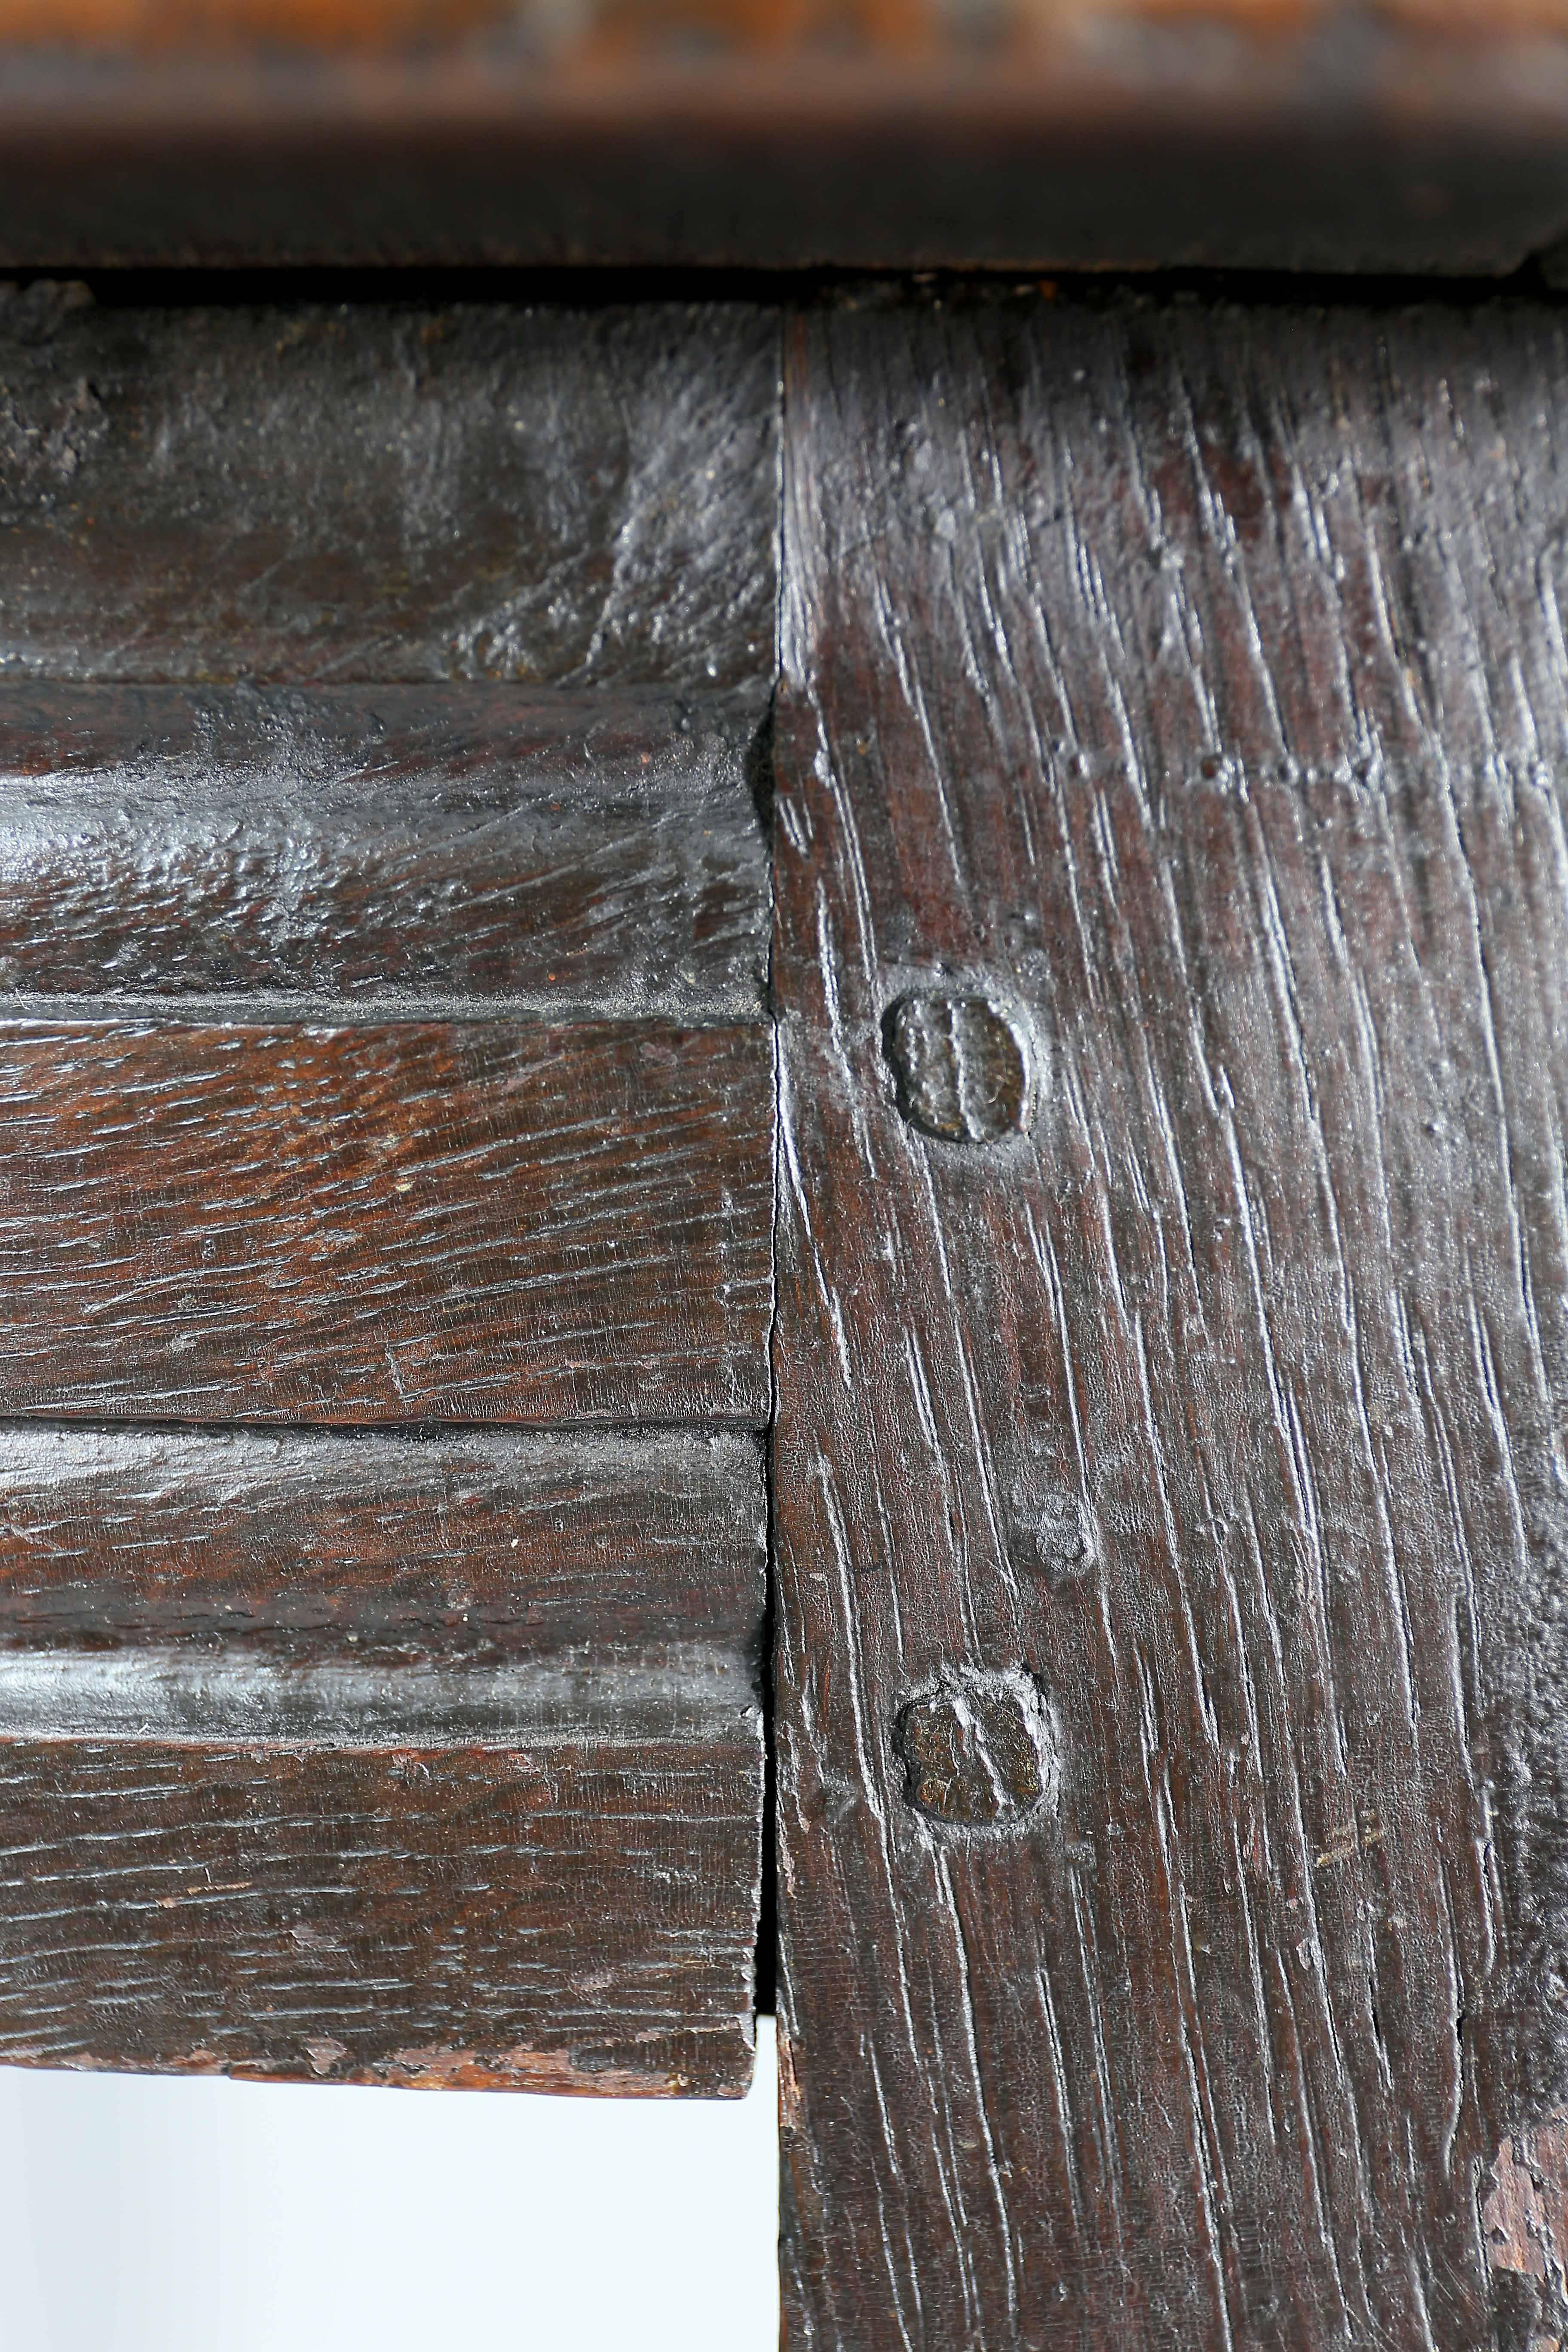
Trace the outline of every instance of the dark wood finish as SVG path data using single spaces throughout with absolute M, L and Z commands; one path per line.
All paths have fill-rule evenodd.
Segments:
M 756 1437 L 674 1431 L 410 1433 L 438 1422 L 766 1423 L 773 1204 L 765 719 L 775 660 L 777 321 L 750 307 L 98 309 L 78 289 L 47 285 L 0 297 L 0 2058 L 47 2063 L 638 2094 L 738 2093 L 750 2076 L 763 1810 L 763 1486 Z M 81 1426 L 97 1421 L 331 1423 L 264 1432 Z
M 485 1669 L 560 1656 L 653 1658 L 686 1643 L 739 1655 L 755 1634 L 762 1574 L 759 1458 L 754 1440 L 733 1434 L 459 1431 L 418 1434 L 11 1427 L 0 1430 L 0 1661 L 47 1653 L 185 1649 L 198 1660 L 216 1643 L 227 1663 L 360 1664 L 405 1673 L 441 1661 Z
M 279 1745 L 0 1738 L 0 1929 L 7 1965 L 0 1995 L 0 2051 L 7 2062 L 448 2086 L 658 2095 L 740 2093 L 749 2077 L 759 1741 L 753 1727 L 708 1743 L 645 1741 L 619 1751 L 565 1739 L 540 1748 Z
M 501 305 L 132 310 L 97 307 L 78 289 L 42 284 L 0 298 L 0 674 L 105 680 L 412 681 L 458 679 L 768 689 L 773 676 L 776 509 L 776 324 L 746 306 L 526 310 Z
M 10 1429 L 0 1438 L 0 2055 L 11 2061 L 616 2092 L 739 2091 L 749 2075 L 762 1792 L 759 1655 L 763 1604 L 763 1487 L 756 1444 L 742 1437 L 110 1433 Z
M 159 1001 L 311 997 L 331 1012 L 451 1008 L 460 999 L 527 1012 L 734 1021 L 764 1013 L 771 881 L 752 783 L 761 755 L 755 710 L 743 702 L 598 693 L 542 697 L 491 687 L 191 693 L 190 689 L 16 686 L 0 691 L 0 980 L 9 1003 L 74 995 Z
M 382 262 L 1053 268 L 1212 266 L 1503 271 L 1568 233 L 1568 46 L 1560 0 L 1395 0 L 1351 9 L 1333 0 L 592 0 L 591 5 L 359 6 L 273 0 L 241 8 L 110 6 L 100 0 L 31 0 L 0 15 L 0 256 L 10 266 Z
M 1559 765 L 1568 718 L 1560 603 L 1568 525 L 1568 337 L 1553 310 L 1351 311 L 993 303 L 803 319 L 788 348 L 785 669 L 776 742 L 783 1156 L 777 1382 L 778 1752 L 790 2345 L 876 2347 L 1520 2347 L 1563 2332 L 1547 2264 L 1521 2251 L 1520 2172 L 1550 2206 L 1556 2172 L 1528 2135 L 1568 2108 L 1568 1662 L 1561 1596 L 1568 1364 L 1568 867 Z M 924 993 L 918 1067 L 887 1015 Z M 918 1101 L 985 1109 L 916 1123 Z
M 768 1030 L 470 1023 L 345 1027 L 17 1024 L 0 1029 L 0 1412 L 207 1421 L 255 1418 L 329 1422 L 767 1421 L 771 1284 L 773 1055 Z

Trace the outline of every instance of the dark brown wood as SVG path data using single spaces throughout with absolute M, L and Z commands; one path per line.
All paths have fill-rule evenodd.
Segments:
M 46 285 L 0 296 L 0 2056 L 31 2063 L 638 2094 L 740 2092 L 750 2074 L 762 1831 L 763 1476 L 756 1437 L 645 1426 L 767 1421 L 772 1199 L 765 736 L 776 602 L 776 320 L 751 307 L 98 309 L 79 289 Z M 461 1422 L 645 1423 L 621 1433 L 408 1433 Z M 262 1432 L 82 1426 L 105 1422 L 329 1423 Z
M 757 1884 L 751 1841 L 760 1800 L 759 1739 L 741 1727 L 728 1742 L 642 1742 L 619 1751 L 563 1738 L 541 1748 L 384 1746 L 0 1739 L 0 1905 L 6 1966 L 0 2007 L 0 2052 L 11 2063 L 622 2095 L 738 2094 L 751 2070 L 750 1979 Z
M 12 1427 L 0 1429 L 0 1657 L 184 1647 L 198 1661 L 217 1643 L 226 1662 L 357 1664 L 405 1673 L 440 1661 L 487 1669 L 560 1656 L 652 1658 L 683 1643 L 738 1654 L 754 1634 L 761 1570 L 758 1450 L 748 1437 L 677 1432 L 365 1433 Z
M 16 1023 L 0 1030 L 0 1412 L 207 1421 L 251 1418 L 327 1422 L 767 1421 L 771 1302 L 773 1055 L 768 1030 L 610 1024 L 568 1028 L 477 1021 L 366 1027 Z
M 0 691 L 0 996 L 11 1008 L 64 995 L 191 1003 L 302 997 L 362 1014 L 470 1003 L 522 1012 L 734 1021 L 763 1015 L 770 909 L 767 851 L 752 787 L 762 752 L 750 703 L 643 693 L 532 696 L 488 686 L 193 693 L 190 689 L 14 686 Z
M 260 0 L 238 9 L 29 0 L 0 14 L 0 254 L 10 267 L 350 262 L 1118 268 L 1175 265 L 1505 271 L 1568 232 L 1568 47 L 1562 0 L 593 0 L 566 11 L 550 0 L 347 9 L 334 0 Z
M 1552 2117 L 1568 2112 L 1568 1658 L 1561 1599 L 1568 1364 L 1568 860 L 1558 767 L 1568 731 L 1560 602 L 1568 527 L 1568 338 L 1558 312 L 1516 306 L 1399 312 L 995 303 L 805 318 L 789 342 L 784 690 L 776 740 L 783 1140 L 775 1482 L 788 2342 L 795 2347 L 1247 2347 L 1532 2346 L 1563 2332 L 1557 2286 L 1526 2246 L 1521 2199 L 1556 2196 Z
M 0 1440 L 0 2053 L 8 2061 L 615 2092 L 739 2091 L 749 2075 L 762 1795 L 760 1668 L 764 1538 L 761 1456 L 751 1439 L 700 1436 L 205 1434 L 8 1429 Z
M 439 679 L 769 688 L 773 670 L 776 502 L 776 323 L 745 305 L 522 310 L 500 304 L 139 310 L 97 307 L 82 289 L 43 283 L 0 298 L 0 674 L 138 682 L 246 677 L 281 682 Z

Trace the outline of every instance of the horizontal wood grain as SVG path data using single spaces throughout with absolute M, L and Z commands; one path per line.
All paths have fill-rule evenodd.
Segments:
M 741 1020 L 763 1013 L 770 896 L 766 845 L 752 790 L 762 752 L 755 708 L 744 699 L 604 692 L 536 696 L 489 686 L 229 691 L 15 684 L 0 690 L 0 1007 L 64 996 L 210 1003 L 302 998 L 358 1013 L 484 1002 L 533 1013 Z
M 11 2063 L 608 2094 L 739 2093 L 750 2077 L 761 1769 L 756 1713 L 705 1741 L 560 1742 L 527 1747 L 236 1745 L 229 1742 L 0 1738 L 0 2057 Z
M 749 2076 L 761 1860 L 763 1488 L 755 1438 L 648 1425 L 766 1422 L 773 1060 L 764 1020 L 769 886 L 762 821 L 776 585 L 776 323 L 747 306 L 98 309 L 77 289 L 45 286 L 0 299 L 0 2057 L 33 2063 L 642 2094 L 739 2092 Z M 267 1433 L 130 1423 L 310 1423 Z
M 354 1027 L 19 1024 L 0 1027 L 0 1412 L 182 1420 L 733 1422 L 765 1424 L 771 1281 L 773 1053 L 768 1031 L 604 1024 L 566 1029 L 473 1021 Z
M 411 1664 L 399 1654 L 361 1661 L 358 1653 L 279 1664 L 268 1657 L 199 1654 L 187 1646 L 117 1652 L 18 1651 L 0 1654 L 0 1719 L 16 1736 L 284 1741 L 342 1748 L 447 1744 L 509 1746 L 595 1735 L 612 1720 L 621 1737 L 655 1742 L 701 1736 L 718 1707 L 742 1714 L 755 1689 L 751 1663 L 690 1638 L 653 1646 L 634 1657 L 579 1653 L 486 1665 L 463 1654 L 457 1662 Z
M 773 673 L 776 501 L 776 324 L 742 305 L 528 310 L 501 304 L 137 309 L 98 307 L 79 289 L 41 285 L 0 296 L 0 675 L 83 680 L 423 681 L 447 678 L 754 689 L 764 702 Z
M 1568 1668 L 1561 1598 L 1568 1369 L 1568 901 L 1562 627 L 1568 336 L 1555 309 L 944 301 L 801 319 L 790 340 L 784 689 L 776 734 L 782 1191 L 776 1444 L 778 1768 L 791 2347 L 1400 2347 L 1532 2345 L 1563 2333 L 1556 2290 L 1491 2223 L 1515 2138 L 1568 2110 Z
M 10 1426 L 0 1428 L 0 1661 L 12 1654 L 174 1653 L 279 1665 L 515 1667 L 551 1657 L 657 1660 L 684 1643 L 739 1657 L 753 1637 L 761 1572 L 760 1465 L 754 1439 L 678 1431 L 361 1433 Z
M 0 1433 L 0 2054 L 8 2060 L 597 2091 L 738 2090 L 747 2075 L 763 1790 L 758 1681 L 764 1592 L 764 1492 L 755 1441 L 685 1433 L 393 1435 L 11 1428 Z

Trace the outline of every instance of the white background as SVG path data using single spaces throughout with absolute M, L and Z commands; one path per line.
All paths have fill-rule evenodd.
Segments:
M 757 2081 L 745 2102 L 625 2101 L 85 2075 L 0 2068 L 0 2345 L 5 2352 L 773 2352 L 777 2343 L 775 2075 L 772 2023 L 760 2021 Z

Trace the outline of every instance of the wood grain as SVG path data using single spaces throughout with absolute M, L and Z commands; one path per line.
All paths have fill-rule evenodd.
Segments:
M 740 2090 L 749 2074 L 762 1791 L 759 1673 L 764 1572 L 762 1464 L 753 1440 L 686 1433 L 394 1436 L 9 1429 L 0 1433 L 0 2048 L 6 2060 L 603 2091 Z
M 0 694 L 0 997 L 11 1011 L 64 996 L 234 1006 L 235 1000 L 313 1000 L 322 1011 L 367 1014 L 469 1004 L 535 1013 L 734 1021 L 763 1015 L 770 905 L 767 850 L 752 793 L 762 752 L 754 712 L 745 701 L 639 694 L 527 695 L 488 686 L 191 693 L 188 689 L 13 686 Z
M 1530 2352 L 1561 2352 L 1561 2331 L 1568 2328 L 1568 2246 L 1563 2245 L 1568 2212 L 1568 2138 L 1560 2117 L 1528 2134 L 1513 2137 L 1498 2151 L 1492 2190 L 1481 2210 L 1492 2270 L 1500 2345 L 1524 2343 Z
M 206 1421 L 766 1422 L 772 1276 L 772 1049 L 767 1030 L 610 1024 L 563 1028 L 478 1021 L 354 1027 L 16 1023 L 0 1032 L 0 1412 Z
M 755 1439 L 645 1426 L 766 1421 L 771 1274 L 773 1054 L 764 1013 L 769 889 L 762 821 L 776 585 L 776 322 L 746 307 L 95 309 L 79 289 L 42 286 L 0 299 L 0 1412 L 115 1421 L 322 1423 L 343 1432 L 0 1426 L 0 2057 L 32 2063 L 641 2094 L 740 2092 L 750 2074 L 762 1817 L 763 1491 Z M 452 1422 L 645 1423 L 634 1433 L 430 1432 Z
M 679 1432 L 360 1433 L 12 1426 L 0 1429 L 0 1655 L 187 1650 L 283 1666 L 328 1662 L 408 1671 L 439 1663 L 481 1669 L 532 1664 L 548 1655 L 653 1656 L 686 1643 L 740 1656 L 754 1639 L 762 1573 L 758 1454 L 751 1438 Z
M 755 1716 L 701 1742 L 556 1741 L 509 1748 L 0 1738 L 0 2051 L 6 2062 L 449 2086 L 656 2095 L 741 2093 L 750 2076 L 761 1744 Z
M 1514 2347 L 1559 2333 L 1544 2269 L 1509 2261 L 1480 2221 L 1513 2136 L 1564 2109 L 1568 1862 L 1562 1438 L 1568 1390 L 1568 853 L 1557 768 L 1568 732 L 1560 619 L 1568 345 L 1556 311 L 1512 305 L 1400 312 L 994 302 L 803 319 L 788 353 L 785 663 L 777 738 L 783 1170 L 777 1374 L 778 1721 L 790 2345 L 828 2347 Z M 928 1131 L 903 1112 L 886 1016 L 920 992 L 984 1008 L 1027 1069 L 1029 1116 Z M 955 1055 L 980 1022 L 925 1024 Z M 972 1101 L 956 1060 L 934 1099 Z
M 776 508 L 776 323 L 753 308 L 648 305 L 584 311 L 487 304 L 130 309 L 96 307 L 83 289 L 39 284 L 0 297 L 0 674 L 81 680 L 497 681 L 754 688 L 764 702 L 773 675 Z

